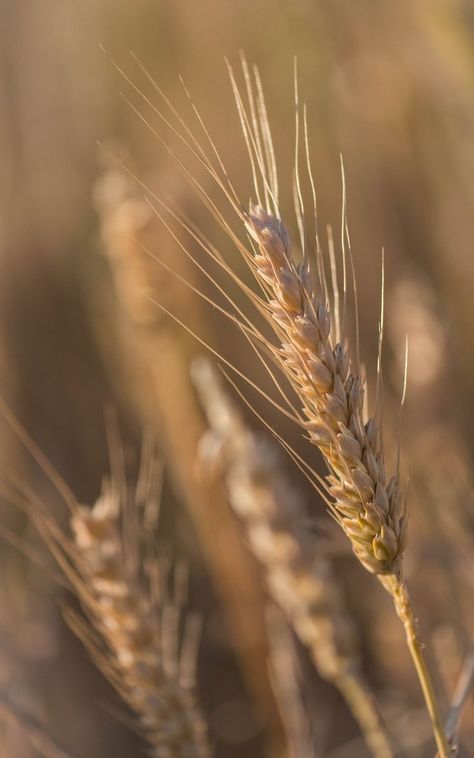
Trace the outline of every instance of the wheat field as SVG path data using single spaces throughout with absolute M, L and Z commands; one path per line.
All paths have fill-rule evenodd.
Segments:
M 474 512 L 472 479 L 474 328 L 472 303 L 474 216 L 474 19 L 469 2 L 396 3 L 340 0 L 290 3 L 141 0 L 137 3 L 30 1 L 0 5 L 2 189 L 0 334 L 1 549 L 0 756 L 7 758 L 125 758 L 151 754 L 160 758 L 362 758 L 474 756 L 473 646 Z

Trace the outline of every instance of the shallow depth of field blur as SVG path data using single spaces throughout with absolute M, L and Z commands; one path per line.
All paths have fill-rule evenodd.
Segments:
M 199 695 L 219 758 L 264 756 L 272 721 L 267 694 L 252 677 L 252 650 L 241 651 L 232 633 L 232 609 L 225 609 L 215 580 L 224 546 L 216 541 L 217 559 L 208 556 L 215 503 L 192 502 L 193 445 L 204 422 L 187 380 L 187 362 L 204 349 L 145 295 L 145 290 L 269 392 L 272 385 L 240 332 L 135 245 L 127 235 L 136 236 L 171 269 L 210 294 L 211 289 L 143 199 L 143 190 L 112 161 L 111 154 L 124 161 L 143 182 L 193 220 L 243 276 L 242 262 L 193 193 L 176 164 L 120 94 L 152 117 L 151 111 L 113 65 L 99 45 L 152 100 L 159 98 L 131 54 L 135 52 L 193 128 L 199 128 L 178 77 L 181 73 L 217 145 L 244 204 L 252 195 L 251 177 L 224 59 L 239 69 L 239 49 L 260 69 L 277 151 L 284 206 L 291 214 L 291 176 L 294 146 L 293 57 L 297 55 L 300 96 L 306 103 L 322 240 L 330 223 L 339 244 L 341 204 L 340 153 L 345 165 L 349 225 L 359 284 L 362 355 L 372 384 L 377 350 L 382 247 L 386 270 L 384 366 L 387 456 L 393 461 L 407 334 L 410 352 L 407 399 L 402 422 L 403 471 L 410 476 L 410 521 L 406 565 L 430 662 L 446 710 L 473 632 L 474 536 L 470 450 L 474 441 L 474 305 L 474 8 L 470 0 L 418 2 L 411 0 L 251 0 L 172 0 L 84 0 L 0 0 L 0 332 L 1 394 L 82 503 L 94 503 L 108 467 L 107 418 L 118 418 L 130 474 L 135 474 L 143 433 L 155 435 L 166 465 L 159 539 L 190 565 L 190 603 L 205 619 L 199 658 Z M 129 727 L 130 715 L 62 620 L 60 604 L 75 601 L 50 578 L 57 568 L 24 515 L 6 502 L 1 505 L 1 525 L 39 551 L 45 572 L 5 539 L 0 542 L 0 690 L 48 728 L 48 732 L 76 758 L 145 756 L 146 746 Z M 359 630 L 365 668 L 392 731 L 406 734 L 405 756 L 432 756 L 429 727 L 403 637 L 385 592 L 358 564 L 296 467 L 288 460 L 287 475 L 304 496 L 313 525 L 325 538 Z M 307 708 L 312 718 L 316 756 L 366 756 L 354 722 L 339 694 L 313 674 L 304 652 L 299 652 Z M 27 481 L 66 525 L 65 509 L 4 423 L 0 428 L 1 470 Z M 241 380 L 238 384 L 256 410 L 309 461 L 323 471 L 319 455 L 298 439 L 298 430 Z M 35 756 L 18 725 L 0 726 L 0 756 L 20 758 Z M 465 711 L 462 730 L 465 755 L 474 755 L 474 709 L 472 699 Z M 177 141 L 155 118 L 154 125 L 176 146 Z M 260 421 L 243 405 L 248 422 L 258 429 Z M 204 187 L 211 179 L 197 166 Z

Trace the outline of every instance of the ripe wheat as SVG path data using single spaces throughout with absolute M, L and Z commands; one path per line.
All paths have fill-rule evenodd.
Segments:
M 236 274 L 217 250 L 190 225 L 158 198 L 153 210 L 162 218 L 169 213 L 198 244 L 240 287 L 270 327 L 276 340 L 272 341 L 235 303 L 229 295 L 225 295 L 234 313 L 217 306 L 230 320 L 239 325 L 274 378 L 274 374 L 265 361 L 268 354 L 297 397 L 296 405 L 289 400 L 276 379 L 283 401 L 282 411 L 302 428 L 312 444 L 319 448 L 329 468 L 329 474 L 317 484 L 332 513 L 348 537 L 358 561 L 377 577 L 392 597 L 396 611 L 404 625 L 407 643 L 419 677 L 440 755 L 445 758 L 450 752 L 432 682 L 423 655 L 421 642 L 403 571 L 403 556 L 406 534 L 405 495 L 397 473 L 390 477 L 386 475 L 380 424 L 381 392 L 377 391 L 375 414 L 370 418 L 364 410 L 364 384 L 359 365 L 357 334 L 355 349 L 350 350 L 346 321 L 346 257 L 344 245 L 349 240 L 344 210 L 343 215 L 343 239 L 344 298 L 341 315 L 335 256 L 330 254 L 332 289 L 332 303 L 325 270 L 327 265 L 318 239 L 315 189 L 311 170 L 306 113 L 304 109 L 304 140 L 307 180 L 311 187 L 314 213 L 314 245 L 307 241 L 313 236 L 307 224 L 300 174 L 300 130 L 301 110 L 295 85 L 296 127 L 294 198 L 300 250 L 291 242 L 289 233 L 281 217 L 276 157 L 260 77 L 255 68 L 253 79 L 244 58 L 242 62 L 247 105 L 229 66 L 232 86 L 252 172 L 255 202 L 246 209 L 240 201 L 218 152 L 188 92 L 194 113 L 211 149 L 210 154 L 166 98 L 173 115 L 169 118 L 134 85 L 135 90 L 210 175 L 222 196 L 230 205 L 242 227 L 236 230 L 193 172 L 173 150 L 166 139 L 133 104 L 133 110 L 171 154 L 176 156 L 179 166 L 207 207 L 246 261 L 258 284 L 259 292 L 254 292 Z M 380 338 L 377 390 L 380 386 L 381 337 Z M 241 230 L 248 232 L 244 242 Z

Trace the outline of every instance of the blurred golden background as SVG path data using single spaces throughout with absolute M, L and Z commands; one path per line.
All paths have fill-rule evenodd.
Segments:
M 205 480 L 191 487 L 196 443 L 205 426 L 186 374 L 189 357 L 203 349 L 143 294 L 145 289 L 264 387 L 268 380 L 240 333 L 144 253 L 127 235 L 135 236 L 179 275 L 203 287 L 202 278 L 143 200 L 143 190 L 108 157 L 113 152 L 159 195 L 183 210 L 242 273 L 237 255 L 200 206 L 172 159 L 119 94 L 123 90 L 140 109 L 144 104 L 102 51 L 100 45 L 151 99 L 157 95 L 129 51 L 136 54 L 176 106 L 193 117 L 178 75 L 182 75 L 245 203 L 251 194 L 250 176 L 224 58 L 239 67 L 239 49 L 260 68 L 282 176 L 291 171 L 294 150 L 293 57 L 297 55 L 300 95 L 306 101 L 322 238 L 329 223 L 339 235 L 342 194 L 339 155 L 344 155 L 350 233 L 358 275 L 363 355 L 372 381 L 377 349 L 381 253 L 385 249 L 386 279 L 385 383 L 388 426 L 392 435 L 402 386 L 406 334 L 410 345 L 408 392 L 403 421 L 403 462 L 410 475 L 410 534 L 408 568 L 423 629 L 447 706 L 473 631 L 473 511 L 470 450 L 473 440 L 474 286 L 474 6 L 467 0 L 378 0 L 215 1 L 109 0 L 3 0 L 0 4 L 0 314 L 1 394 L 82 503 L 94 503 L 108 467 L 105 409 L 115 407 L 131 469 L 136 466 L 143 428 L 156 434 L 167 467 L 160 536 L 191 565 L 191 605 L 204 613 L 204 629 L 198 669 L 201 699 L 218 757 L 277 755 L 279 721 L 265 672 L 260 593 L 252 590 L 257 570 L 228 514 L 220 487 Z M 38 719 L 74 757 L 133 756 L 146 748 L 119 715 L 126 711 L 61 620 L 59 587 L 6 539 L 1 545 L 0 689 Z M 430 756 L 429 733 L 418 690 L 388 599 L 355 562 L 344 542 L 333 545 L 335 567 L 358 624 L 367 674 L 393 720 L 392 729 L 413 735 L 404 748 L 406 756 Z M 315 756 L 366 756 L 348 709 L 330 686 L 309 675 L 305 684 L 308 709 L 315 714 Z M 1 433 L 2 469 L 25 478 L 64 520 L 58 500 L 4 424 Z M 34 756 L 20 728 L 8 724 L 0 735 L 0 756 Z M 6 503 L 2 507 L 3 526 L 41 550 L 41 543 L 24 517 Z M 242 388 L 273 426 L 303 453 L 295 430 L 243 384 Z M 324 520 L 324 508 L 288 462 L 288 471 L 318 523 Z M 464 755 L 474 755 L 474 712 L 471 705 L 464 718 Z M 207 187 L 211 180 L 198 168 L 199 177 Z M 291 211 L 291 187 L 283 202 Z M 42 562 L 54 566 L 44 550 Z

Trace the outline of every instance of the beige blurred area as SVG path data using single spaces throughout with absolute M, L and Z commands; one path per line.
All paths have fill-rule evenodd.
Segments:
M 283 756 L 280 720 L 266 667 L 267 652 L 258 574 L 219 487 L 198 477 L 193 487 L 195 447 L 205 427 L 186 372 L 190 359 L 204 348 L 147 296 L 157 300 L 270 393 L 271 382 L 240 332 L 169 272 L 223 302 L 145 202 L 142 186 L 118 165 L 123 161 L 137 178 L 197 224 L 241 275 L 247 276 L 235 250 L 203 208 L 169 153 L 126 101 L 131 101 L 178 150 L 179 139 L 164 128 L 127 78 L 158 104 L 160 98 L 130 52 L 138 57 L 197 133 L 200 128 L 178 77 L 183 78 L 219 150 L 244 205 L 252 195 L 251 176 L 224 58 L 239 70 L 239 50 L 260 68 L 281 174 L 282 202 L 292 228 L 292 171 L 294 151 L 294 55 L 297 59 L 300 98 L 306 102 L 322 240 L 330 223 L 339 249 L 342 192 L 340 154 L 344 159 L 349 227 L 358 280 L 362 351 L 370 385 L 375 377 L 383 248 L 385 259 L 385 327 L 384 372 L 388 459 L 395 461 L 407 337 L 409 348 L 407 395 L 401 422 L 402 469 L 410 476 L 410 534 L 406 568 L 443 704 L 446 709 L 473 636 L 474 520 L 471 473 L 474 420 L 474 7 L 470 0 L 198 0 L 80 0 L 0 0 L 0 394 L 82 503 L 94 503 L 108 467 L 107 418 L 113 408 L 121 429 L 127 465 L 134 474 L 144 431 L 156 435 L 166 468 L 159 538 L 190 563 L 190 605 L 203 614 L 204 628 L 198 667 L 200 698 L 218 758 Z M 37 721 L 72 758 L 129 758 L 147 753 L 128 712 L 61 619 L 61 604 L 76 602 L 55 578 L 61 575 L 26 517 L 5 499 L 0 508 L 0 694 Z M 329 535 L 335 568 L 360 631 L 365 668 L 393 732 L 410 735 L 399 754 L 414 758 L 432 755 L 420 693 L 388 600 L 333 531 L 316 494 L 288 460 L 288 474 L 305 498 L 318 530 Z M 337 693 L 311 673 L 303 651 L 299 652 L 307 708 L 313 719 L 314 756 L 337 758 L 367 756 L 352 718 Z M 1 473 L 28 481 L 64 525 L 65 506 L 4 421 L 0 428 Z M 315 466 L 323 466 L 286 419 L 242 381 L 238 384 L 262 417 Z M 0 758 L 36 757 L 21 719 L 1 718 Z M 463 755 L 474 755 L 474 710 L 471 698 L 463 717 Z M 211 179 L 193 162 L 203 187 L 212 187 Z M 167 264 L 164 268 L 144 251 L 145 247 Z M 244 407 L 251 425 L 263 425 Z

